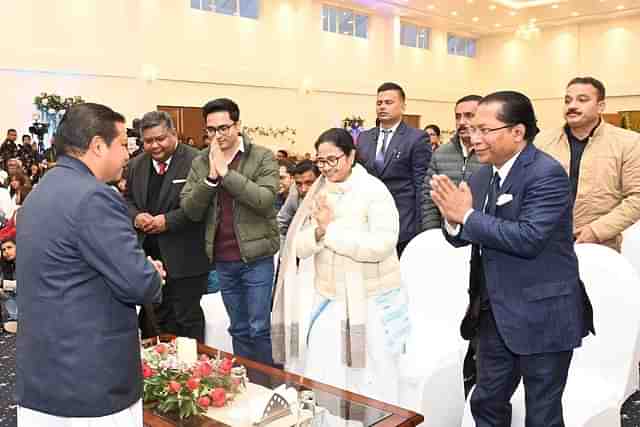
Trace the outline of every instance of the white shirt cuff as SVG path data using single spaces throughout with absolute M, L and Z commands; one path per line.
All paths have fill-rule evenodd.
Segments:
M 448 234 L 452 236 L 456 236 L 460 233 L 460 229 L 461 229 L 460 225 L 458 224 L 454 226 L 450 224 L 446 219 L 445 222 L 445 228 Z M 473 213 L 473 209 L 469 209 L 465 214 L 463 218 L 463 225 L 465 224 L 469 216 Z
M 219 183 L 219 182 L 215 184 L 211 183 L 207 178 L 204 178 L 204 180 L 205 184 L 209 186 L 210 187 L 214 188 L 218 187 Z

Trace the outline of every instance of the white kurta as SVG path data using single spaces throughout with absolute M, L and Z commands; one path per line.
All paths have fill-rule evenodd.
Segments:
M 122 427 L 143 427 L 143 414 L 142 401 L 138 400 L 136 403 L 122 411 L 112 414 L 106 416 L 90 418 L 84 417 L 61 417 L 18 406 L 17 411 L 17 421 L 19 427 Z

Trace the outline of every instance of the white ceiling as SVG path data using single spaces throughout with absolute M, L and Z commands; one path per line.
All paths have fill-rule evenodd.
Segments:
M 499 32 L 514 31 L 520 26 L 528 24 L 533 21 L 539 27 L 562 25 L 580 22 L 610 19 L 629 15 L 640 14 L 640 0 L 341 0 L 337 0 L 343 3 L 374 10 L 379 13 L 398 15 L 407 19 L 444 26 L 451 31 L 461 31 L 478 36 Z

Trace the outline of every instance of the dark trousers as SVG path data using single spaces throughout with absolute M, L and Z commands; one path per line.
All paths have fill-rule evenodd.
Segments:
M 162 303 L 153 307 L 154 315 L 150 316 L 146 311 L 152 306 L 146 306 L 140 313 L 139 317 L 143 339 L 165 333 L 197 339 L 200 343 L 204 343 L 204 315 L 200 305 L 201 296 L 206 292 L 208 282 L 208 274 L 178 279 L 167 278 L 166 284 L 163 288 Z
M 230 320 L 229 332 L 232 337 L 232 341 L 234 354 L 269 365 L 273 365 L 270 324 L 272 290 L 274 275 L 274 258 L 270 256 L 248 263 L 242 261 L 232 262 L 216 262 L 216 269 L 218 273 L 221 292 L 223 301 Z
M 511 414 L 509 402 L 521 379 L 524 383 L 526 412 L 526 427 L 564 427 L 561 399 L 566 382 L 573 351 L 527 355 L 518 355 L 509 351 L 497 330 L 492 312 L 482 310 L 477 339 L 477 384 L 471 396 L 470 403 L 472 413 L 477 427 L 511 427 Z
M 408 241 L 400 242 L 396 246 L 398 258 L 400 258 L 404 250 L 410 241 L 411 240 L 406 240 Z

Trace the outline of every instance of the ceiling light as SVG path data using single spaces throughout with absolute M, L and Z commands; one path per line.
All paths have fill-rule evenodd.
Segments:
M 517 14 L 517 12 L 515 11 L 511 11 L 508 13 L 512 16 L 516 16 Z
M 436 9 L 434 8 L 436 7 L 432 4 L 427 7 L 430 11 L 431 10 Z
M 496 9 L 496 5 L 495 4 L 492 4 L 489 6 L 489 10 L 494 11 Z
M 468 5 L 469 4 L 472 4 L 473 2 L 473 0 L 467 0 Z
M 558 9 L 559 7 L 559 5 L 558 4 L 554 4 L 550 7 L 552 7 L 552 9 Z
M 619 5 L 615 8 L 618 10 L 622 10 L 626 7 L 623 5 Z
M 574 11 L 574 12 L 571 13 L 571 16 L 576 17 L 580 15 L 579 13 Z
M 502 26 L 501 25 L 500 23 L 497 23 L 493 25 L 498 28 Z
M 456 16 L 458 15 L 457 11 L 453 11 L 452 10 L 451 15 Z
M 531 23 L 536 23 L 537 21 L 537 19 L 535 18 L 530 18 L 529 21 Z
M 472 20 L 473 22 L 477 22 L 479 21 L 479 17 L 473 17 Z

